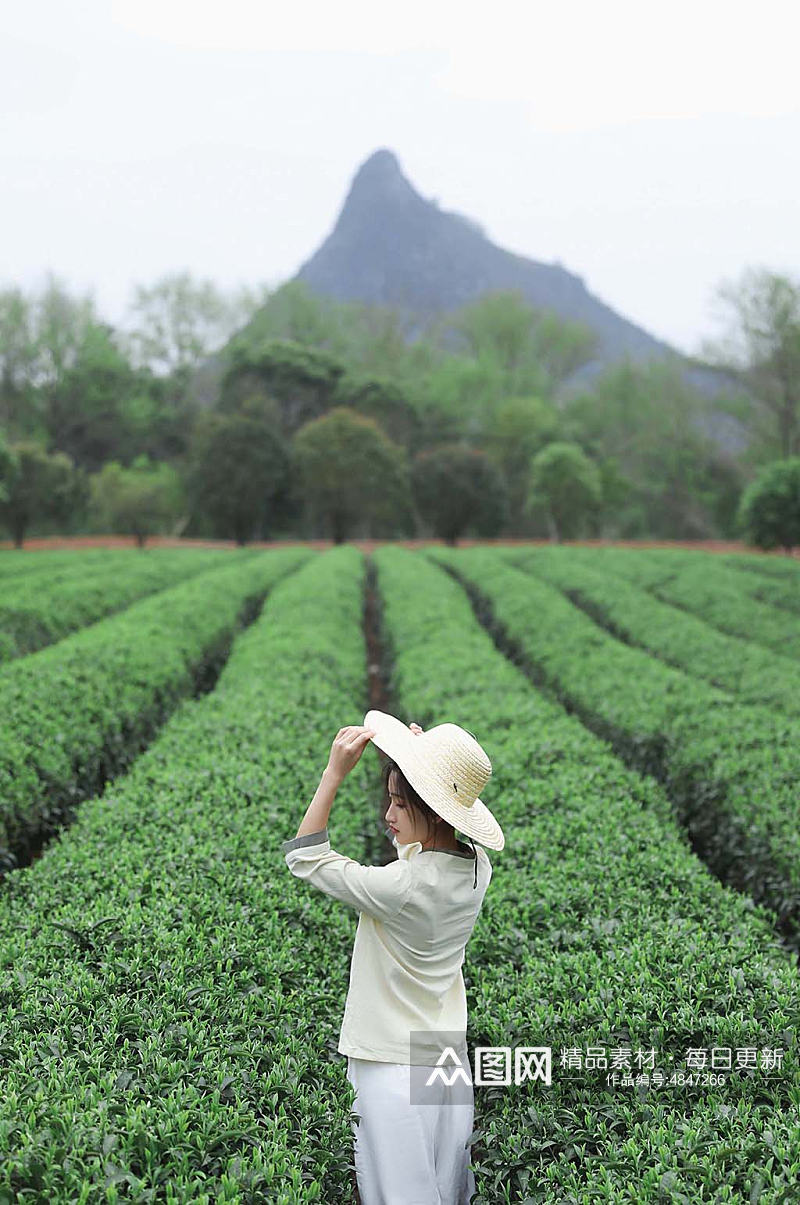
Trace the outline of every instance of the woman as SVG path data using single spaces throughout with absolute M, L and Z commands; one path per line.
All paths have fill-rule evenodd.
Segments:
M 467 1009 L 462 967 L 465 951 L 493 871 L 487 855 L 472 839 L 499 851 L 505 845 L 501 828 L 478 796 L 491 775 L 491 762 L 473 736 L 455 724 L 444 723 L 424 732 L 416 723 L 407 728 L 391 715 L 369 710 L 362 726 L 348 726 L 337 733 L 318 788 L 295 837 L 282 845 L 290 871 L 360 912 L 338 1050 L 348 1057 L 347 1077 L 355 1089 L 355 1162 L 361 1205 L 467 1205 L 475 1189 L 468 1144 L 474 1118 L 474 1099 L 466 1045 Z M 357 763 L 369 739 L 391 759 L 384 770 L 388 801 L 385 816 L 398 856 L 386 866 L 365 866 L 331 849 L 326 825 L 337 787 Z M 444 1075 L 441 1065 L 464 1068 L 460 1076 Z M 472 849 L 455 839 L 458 831 L 470 837 Z

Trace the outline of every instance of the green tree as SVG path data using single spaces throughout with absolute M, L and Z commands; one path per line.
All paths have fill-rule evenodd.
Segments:
M 12 483 L 18 472 L 18 460 L 10 446 L 2 429 L 0 429 L 0 503 L 8 501 Z
M 599 470 L 578 445 L 563 441 L 557 441 L 547 445 L 533 459 L 531 469 L 531 486 L 528 503 L 531 509 L 540 508 L 544 510 L 552 539 L 556 541 L 573 536 L 596 512 L 602 501 L 602 482 Z
M 519 289 L 489 291 L 439 320 L 436 327 L 441 337 L 453 332 L 463 341 L 473 358 L 492 360 L 503 375 L 505 396 L 530 394 L 551 398 L 558 384 L 591 359 L 598 344 L 598 336 L 584 324 L 565 320 L 553 312 L 529 304 Z
M 603 533 L 618 538 L 645 536 L 678 539 L 709 538 L 720 534 L 720 526 L 732 521 L 733 498 L 738 498 L 738 487 L 731 495 L 731 463 L 706 434 L 710 419 L 710 403 L 685 384 L 678 357 L 641 364 L 626 358 L 599 375 L 591 392 L 583 391 L 564 402 L 560 412 L 560 436 L 564 441 L 579 444 L 597 465 L 612 463 L 621 489 L 604 489 Z
M 525 518 L 525 508 L 530 485 L 530 467 L 533 456 L 547 443 L 555 438 L 559 422 L 558 413 L 553 406 L 538 397 L 506 398 L 493 407 L 488 431 L 483 442 L 484 449 L 501 471 L 507 484 L 509 496 L 509 523 L 513 532 L 521 536 Z
M 250 539 L 265 538 L 271 518 L 271 509 L 287 483 L 289 457 L 285 443 L 273 427 L 258 416 L 244 413 L 230 415 L 208 412 L 201 416 L 195 429 L 188 457 L 187 476 L 187 491 L 194 513 L 209 518 L 219 536 L 234 538 L 239 545 Z
M 114 461 L 108 463 L 90 479 L 91 506 L 95 520 L 111 532 L 135 535 L 138 548 L 144 548 L 148 536 L 167 533 L 182 513 L 183 493 L 179 475 L 173 467 L 165 463 L 152 463 L 147 456 L 139 456 L 128 469 Z
M 226 368 L 223 376 L 220 408 L 227 413 L 236 411 L 245 399 L 260 398 L 277 400 L 283 436 L 289 438 L 305 423 L 320 416 L 330 408 L 338 382 L 345 370 L 344 364 L 326 352 L 286 340 L 273 340 L 260 344 L 243 335 L 233 340 L 225 350 Z
M 418 384 L 439 354 L 427 338 L 420 338 L 417 322 L 392 307 L 358 302 L 344 302 L 313 293 L 304 280 L 292 280 L 282 285 L 273 292 L 237 337 L 257 348 L 272 340 L 286 340 L 326 352 L 347 365 L 355 374 L 388 378 L 406 393 Z
M 293 462 L 312 523 L 324 525 L 335 543 L 342 543 L 359 528 L 368 539 L 410 523 L 407 462 L 405 450 L 392 442 L 374 421 L 347 407 L 337 405 L 325 415 L 304 425 L 296 434 L 293 443 Z
M 412 486 L 419 513 L 437 537 L 444 539 L 448 544 L 455 545 L 459 537 L 471 531 L 478 537 L 497 536 L 508 520 L 508 501 L 507 490 L 500 471 L 484 452 L 461 443 L 451 443 L 419 453 L 412 463 Z
M 170 377 L 153 377 L 145 370 L 138 370 L 132 383 L 130 393 L 120 401 L 120 442 L 117 457 L 127 461 L 143 455 L 157 462 L 183 461 L 187 453 L 197 412 L 179 385 Z
M 37 442 L 47 439 L 45 416 L 48 401 L 76 357 L 88 327 L 96 320 L 92 297 L 74 298 L 62 282 L 51 273 L 40 291 L 29 296 L 16 287 L 0 291 L 0 420 L 6 427 L 12 439 Z
M 50 391 L 59 385 L 66 371 L 75 361 L 89 328 L 98 322 L 94 301 L 90 294 L 80 297 L 73 296 L 63 282 L 50 273 L 43 289 L 34 301 L 35 353 L 35 385 Z
M 390 380 L 384 377 L 347 374 L 338 381 L 332 404 L 351 407 L 376 422 L 392 441 L 407 448 L 416 446 L 420 432 L 420 422 L 418 416 L 401 389 Z
M 597 464 L 600 480 L 602 501 L 601 508 L 598 518 L 602 527 L 607 515 L 615 516 L 622 510 L 634 493 L 634 486 L 632 481 L 622 473 L 616 457 L 610 457 L 601 461 Z
M 31 442 L 21 442 L 10 446 L 16 460 L 16 471 L 5 485 L 6 499 L 0 502 L 0 520 L 9 530 L 16 547 L 22 548 L 25 534 L 31 525 L 47 521 L 64 522 L 85 504 L 88 496 L 88 485 L 84 473 L 77 471 L 70 457 L 61 452 L 50 455 L 39 445 Z
M 130 439 L 128 406 L 132 415 L 147 395 L 147 384 L 133 368 L 116 343 L 112 328 L 100 323 L 90 323 L 84 332 L 72 364 L 62 374 L 58 383 L 49 392 L 45 419 L 50 446 L 64 451 L 89 472 L 95 472 L 107 461 L 114 459 L 127 461 L 137 451 Z
M 36 343 L 33 308 L 29 299 L 18 287 L 0 290 L 0 421 L 15 439 L 35 434 L 35 393 L 34 382 L 36 359 Z
M 129 305 L 125 336 L 130 357 L 136 366 L 150 369 L 157 374 L 171 374 L 196 367 L 206 356 L 215 351 L 263 305 L 270 293 L 265 285 L 255 289 L 245 287 L 226 293 L 210 279 L 197 279 L 188 270 L 165 274 L 151 285 L 136 284 Z
M 717 288 L 717 303 L 724 311 L 727 329 L 721 340 L 703 342 L 702 353 L 706 359 L 736 377 L 750 394 L 754 404 L 743 409 L 737 404 L 735 414 L 748 420 L 755 442 L 750 457 L 788 458 L 800 454 L 800 281 L 764 268 L 745 268 L 738 281 L 725 281 Z
M 756 477 L 743 491 L 737 516 L 738 524 L 750 542 L 766 550 L 781 547 L 788 552 L 800 545 L 800 455 L 763 466 Z
M 254 346 L 262 345 L 273 340 L 285 340 L 328 351 L 337 355 L 345 354 L 348 342 L 343 330 L 344 316 L 349 307 L 330 298 L 313 293 L 304 280 L 291 280 L 278 287 L 264 301 L 239 333 L 243 340 Z
M 36 442 L 67 453 L 79 465 L 93 472 L 110 458 L 128 462 L 141 452 L 177 455 L 185 448 L 182 436 L 194 418 L 183 409 L 177 417 L 170 413 L 172 399 L 168 385 L 145 370 L 136 370 L 125 355 L 118 332 L 96 318 L 91 298 L 74 298 L 59 281 L 51 276 L 42 292 L 28 297 L 16 288 L 0 292 L 0 419 L 13 439 Z
M 429 368 L 436 353 L 428 340 L 420 335 L 419 326 L 412 316 L 404 314 L 392 306 L 358 302 L 339 303 L 340 338 L 336 354 L 358 372 L 390 378 L 407 394 Z
M 425 446 L 429 447 L 436 443 L 455 443 L 463 441 L 478 446 L 482 444 L 491 428 L 490 415 L 498 399 L 508 396 L 509 389 L 506 377 L 497 361 L 489 351 L 475 357 L 451 354 L 443 358 L 427 375 L 422 403 L 422 435 Z

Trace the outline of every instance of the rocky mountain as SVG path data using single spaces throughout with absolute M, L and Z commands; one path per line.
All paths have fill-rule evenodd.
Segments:
M 594 375 L 626 354 L 636 362 L 653 357 L 679 357 L 686 382 L 708 397 L 741 392 L 741 388 L 722 373 L 691 360 L 590 294 L 582 278 L 557 263 L 545 263 L 512 253 L 491 242 L 478 223 L 455 212 L 442 211 L 436 202 L 422 197 L 404 175 L 395 154 L 386 148 L 375 151 L 358 169 L 332 231 L 295 276 L 315 292 L 340 300 L 390 305 L 420 320 L 420 326 L 437 314 L 454 309 L 489 290 L 518 289 L 532 305 L 549 309 L 566 319 L 583 322 L 598 335 L 597 355 L 564 383 L 565 393 L 589 384 Z M 719 413 L 708 430 L 730 453 L 740 450 L 745 440 L 736 422 Z

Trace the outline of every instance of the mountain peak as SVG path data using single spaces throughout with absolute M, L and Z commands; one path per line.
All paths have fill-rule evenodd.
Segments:
M 399 162 L 394 152 L 387 148 L 380 148 L 372 153 L 361 165 L 354 178 L 354 182 L 358 180 L 380 183 L 403 177 Z
M 380 148 L 372 153 L 360 166 L 353 177 L 350 188 L 341 210 L 335 231 L 358 229 L 362 224 L 394 218 L 403 212 L 426 204 L 405 177 L 395 154 L 389 148 Z

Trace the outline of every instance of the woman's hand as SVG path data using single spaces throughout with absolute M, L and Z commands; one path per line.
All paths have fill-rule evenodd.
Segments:
M 420 735 L 423 731 L 419 725 L 413 722 L 409 724 L 409 727 L 414 734 L 415 735 Z
M 376 730 L 356 725 L 342 728 L 337 734 L 332 744 L 328 762 L 328 770 L 339 779 L 343 779 L 352 770 L 359 760 L 367 743 L 375 733 Z

